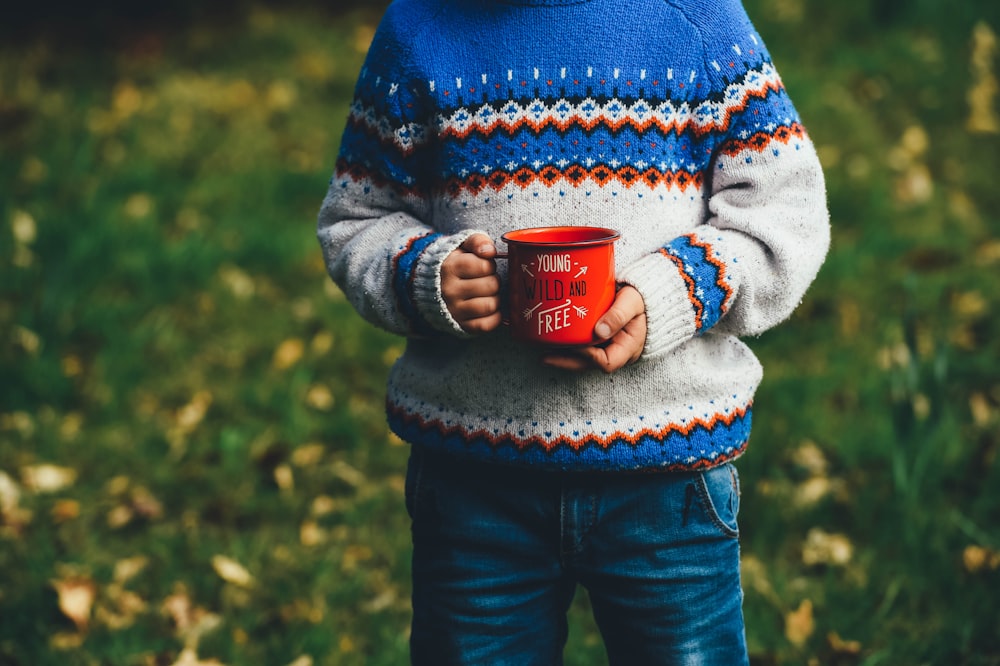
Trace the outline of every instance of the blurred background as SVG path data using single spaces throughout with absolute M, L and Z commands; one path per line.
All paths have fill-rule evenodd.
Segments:
M 99 0 L 89 3 L 37 2 L 5 15 L 0 28 L 0 665 L 391 665 L 405 663 L 409 607 L 409 523 L 401 500 L 407 447 L 387 432 L 383 414 L 384 379 L 403 342 L 363 324 L 326 276 L 313 232 L 355 80 L 384 4 L 181 0 L 160 4 Z M 748 635 L 754 664 L 1000 664 L 1000 214 L 1000 102 L 997 91 L 1000 7 L 996 2 L 745 0 L 826 166 L 834 235 L 831 253 L 814 287 L 790 323 L 749 342 L 766 365 L 750 453 L 737 463 L 743 477 L 742 530 Z M 566 664 L 589 666 L 607 663 L 582 590 L 574 603 Z

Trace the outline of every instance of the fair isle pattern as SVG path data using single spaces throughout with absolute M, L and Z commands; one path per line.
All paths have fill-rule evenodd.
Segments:
M 319 228 L 329 267 L 360 312 L 380 327 L 415 338 L 391 371 L 386 407 L 390 428 L 409 444 L 493 462 L 571 470 L 691 470 L 715 466 L 742 454 L 750 437 L 753 395 L 762 375 L 756 357 L 735 337 L 775 325 L 790 313 L 815 275 L 826 225 L 818 160 L 775 67 L 738 0 L 668 0 L 656 3 L 519 0 L 515 3 L 393 0 L 380 26 L 356 87 Z M 465 336 L 448 314 L 440 293 L 441 261 L 474 229 L 497 239 L 507 230 L 544 224 L 600 224 L 620 231 L 619 278 L 639 290 L 647 304 L 648 343 L 641 360 L 609 376 L 597 371 L 560 377 L 501 329 L 486 336 Z M 741 193 L 738 219 L 708 219 L 709 199 L 726 190 Z M 797 259 L 778 265 L 761 255 L 773 250 Z M 389 258 L 389 276 L 370 269 Z M 740 299 L 747 292 L 769 297 Z
M 456 421 L 430 418 L 388 401 L 387 412 L 390 429 L 403 440 L 460 456 L 470 456 L 500 462 L 513 458 L 540 467 L 566 469 L 602 467 L 612 460 L 616 469 L 673 471 L 706 468 L 734 459 L 743 453 L 749 441 L 752 419 L 752 405 L 698 418 L 684 418 L 677 422 L 658 423 L 652 426 L 616 429 L 616 419 L 607 428 L 595 427 L 591 421 L 581 425 L 586 427 L 561 436 L 552 432 L 531 436 L 524 430 L 512 433 L 497 427 L 471 427 Z
M 673 99 L 686 84 L 674 81 L 670 69 L 662 81 L 641 70 L 635 80 L 623 77 L 619 68 L 612 77 L 596 77 L 592 71 L 582 78 L 536 81 L 537 67 L 529 89 L 527 79 L 507 89 L 502 83 L 461 89 L 462 79 L 455 79 L 455 90 L 442 89 L 431 81 L 423 92 L 413 82 L 406 87 L 377 77 L 372 81 L 362 77 L 364 94 L 354 102 L 336 173 L 344 185 L 367 181 L 402 195 L 446 196 L 452 198 L 502 191 L 512 185 L 523 190 L 533 186 L 602 188 L 611 185 L 644 191 L 701 189 L 708 164 L 721 139 L 733 133 L 734 125 L 748 118 L 756 122 L 753 149 L 762 151 L 761 140 L 789 140 L 779 130 L 800 126 L 774 67 L 765 60 L 747 68 L 720 92 L 698 99 Z M 415 100 L 394 116 L 378 111 L 405 89 Z M 437 111 L 420 123 L 414 114 L 427 104 Z M 423 187 L 418 181 L 417 173 L 426 177 Z M 421 159 L 420 152 L 432 154 Z
M 709 244 L 702 242 L 692 233 L 674 240 L 660 252 L 676 264 L 688 288 L 688 297 L 695 311 L 695 323 L 697 332 L 702 333 L 711 328 L 724 315 L 733 296 L 733 291 L 727 282 L 725 265 L 717 257 Z
M 748 70 L 740 80 L 726 87 L 719 101 L 708 99 L 699 102 L 677 101 L 669 98 L 660 100 L 627 94 L 630 88 L 636 88 L 649 78 L 643 69 L 637 81 L 623 80 L 625 96 L 608 98 L 589 94 L 582 98 L 512 99 L 504 103 L 486 103 L 459 108 L 441 114 L 436 123 L 438 136 L 463 140 L 475 132 L 487 137 L 500 131 L 512 135 L 525 128 L 538 135 L 550 128 L 564 133 L 575 127 L 590 131 L 602 126 L 615 133 L 628 126 L 641 134 L 653 130 L 663 134 L 692 132 L 696 134 L 727 130 L 731 117 L 744 111 L 751 98 L 765 98 L 769 92 L 778 92 L 783 88 L 780 78 L 771 63 L 762 63 L 757 70 Z M 647 92 L 655 92 L 661 83 L 660 79 L 652 78 L 646 82 Z M 412 146 L 414 128 L 408 126 L 403 133 Z M 667 70 L 664 83 L 673 79 L 673 70 Z M 570 85 L 581 86 L 581 78 L 574 78 Z M 561 79 L 566 79 L 566 68 L 561 68 Z M 554 86 L 554 80 L 548 79 L 545 86 Z M 600 85 L 608 83 L 605 79 L 595 82 Z M 426 140 L 426 133 L 420 132 L 421 139 Z

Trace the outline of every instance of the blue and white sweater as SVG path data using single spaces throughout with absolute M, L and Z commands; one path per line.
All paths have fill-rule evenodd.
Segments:
M 364 319 L 408 338 L 407 349 L 391 371 L 386 404 L 391 429 L 415 446 L 482 460 L 567 470 L 689 470 L 716 466 L 745 452 L 750 432 L 753 396 L 763 373 L 757 358 L 737 337 L 760 333 L 788 317 L 814 279 L 829 247 L 829 228 L 823 177 L 816 153 L 758 34 L 738 0 L 397 0 L 386 10 L 359 78 L 334 175 L 319 215 L 318 234 L 330 274 Z M 546 225 L 610 226 L 622 234 L 615 251 L 618 281 L 634 286 L 645 300 L 648 334 L 641 359 L 610 375 L 597 370 L 575 374 L 541 365 L 540 350 L 512 339 L 506 329 L 470 337 L 451 318 L 440 293 L 440 267 L 446 256 L 477 230 L 497 239 L 507 230 Z

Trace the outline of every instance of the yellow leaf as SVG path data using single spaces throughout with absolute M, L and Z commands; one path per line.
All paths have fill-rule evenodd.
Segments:
M 76 576 L 61 580 L 50 581 L 57 592 L 59 609 L 71 620 L 81 632 L 86 631 L 90 619 L 91 611 L 96 596 L 97 588 L 93 581 L 88 578 L 80 576 Z
M 37 237 L 37 226 L 33 217 L 29 213 L 19 210 L 14 212 L 11 222 L 11 229 L 15 240 L 18 244 L 27 245 L 33 244 Z
M 316 356 L 322 356 L 328 353 L 333 347 L 335 340 L 333 334 L 327 331 L 321 331 L 314 336 L 310 344 L 311 350 Z
M 827 472 L 828 466 L 828 462 L 821 448 L 813 440 L 805 440 L 793 454 L 793 461 L 799 466 L 804 468 L 811 474 L 815 476 L 824 476 Z
M 860 654 L 862 645 L 856 640 L 845 640 L 839 636 L 836 632 L 830 632 L 827 636 L 828 642 L 834 652 L 843 654 L 856 655 Z
M 310 467 L 319 463 L 325 454 L 326 448 L 323 444 L 317 443 L 309 443 L 296 448 L 291 455 L 291 460 L 294 465 L 298 467 Z
M 69 499 L 62 499 L 55 502 L 52 508 L 51 513 L 54 522 L 61 523 L 77 518 L 80 513 L 80 504 L 77 500 Z
M 102 602 L 96 607 L 95 614 L 97 621 L 112 630 L 120 630 L 132 626 L 138 616 L 146 611 L 148 604 L 136 593 L 126 589 L 117 583 L 111 583 L 102 594 Z
M 845 535 L 828 533 L 818 528 L 811 528 L 807 534 L 806 540 L 803 546 L 802 559 L 805 565 L 825 564 L 842 566 L 847 564 L 853 556 L 853 544 Z
M 223 666 L 222 662 L 215 659 L 203 660 L 199 658 L 194 648 L 187 646 L 180 654 L 177 660 L 170 666 Z
M 176 415 L 176 425 L 183 433 L 190 433 L 199 425 L 206 415 L 209 408 L 213 400 L 212 394 L 206 390 L 202 390 L 195 393 L 190 401 L 179 409 Z
M 325 537 L 325 533 L 314 520 L 305 520 L 300 527 L 300 543 L 306 547 L 311 547 L 321 544 Z
M 287 665 L 289 666 L 313 666 L 314 662 L 311 656 L 307 655 L 302 655 L 296 659 L 292 662 Z
M 315 384 L 308 389 L 306 397 L 306 403 L 313 408 L 322 411 L 328 411 L 333 407 L 335 400 L 333 394 L 327 386 L 320 384 Z
M 5 514 L 9 511 L 13 511 L 19 507 L 21 495 L 20 487 L 14 479 L 4 471 L 0 470 L 0 513 Z
M 106 519 L 108 526 L 113 529 L 118 529 L 130 523 L 134 517 L 134 512 L 130 506 L 120 504 L 111 509 L 108 513 Z
M 294 475 L 291 467 L 286 464 L 281 464 L 276 467 L 273 473 L 276 484 L 280 490 L 287 492 L 294 490 Z
M 797 609 L 786 614 L 785 621 L 785 637 L 795 646 L 800 647 L 807 641 L 814 631 L 815 625 L 813 614 L 813 605 L 810 599 L 804 599 Z
M 125 214 L 130 218 L 135 219 L 140 219 L 149 215 L 152 211 L 154 206 L 154 202 L 151 196 L 146 193 L 138 193 L 130 195 L 124 205 Z
M 22 480 L 26 488 L 37 493 L 47 493 L 60 491 L 74 484 L 77 477 L 77 471 L 71 468 L 49 464 L 40 464 L 22 468 Z
M 230 265 L 221 267 L 219 271 L 219 276 L 222 281 L 238 299 L 245 300 L 253 296 L 256 290 L 256 286 L 252 277 L 236 266 Z
M 986 569 L 997 570 L 1000 566 L 1000 553 L 978 545 L 968 545 L 963 552 L 963 563 L 966 570 L 970 573 L 977 573 Z
M 149 562 L 148 557 L 140 555 L 129 558 L 118 560 L 115 564 L 113 572 L 113 580 L 121 585 L 126 583 L 144 570 Z
M 272 366 L 278 370 L 283 370 L 287 369 L 298 362 L 303 357 L 305 346 L 303 341 L 298 338 L 291 338 L 282 342 L 277 348 L 274 353 L 272 361 Z
M 254 584 L 254 579 L 247 569 L 237 561 L 224 555 L 215 555 L 212 559 L 212 566 L 216 573 L 224 580 L 240 587 L 249 588 Z

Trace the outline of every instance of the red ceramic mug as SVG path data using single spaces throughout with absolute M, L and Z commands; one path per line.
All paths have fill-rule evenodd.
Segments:
M 523 229 L 504 233 L 501 238 L 508 245 L 508 252 L 499 254 L 497 258 L 507 258 L 509 262 L 509 322 L 513 336 L 518 339 L 548 345 L 574 346 L 594 344 L 593 330 L 600 317 L 609 309 L 615 298 L 614 243 L 621 235 L 612 229 L 595 227 L 555 226 Z

